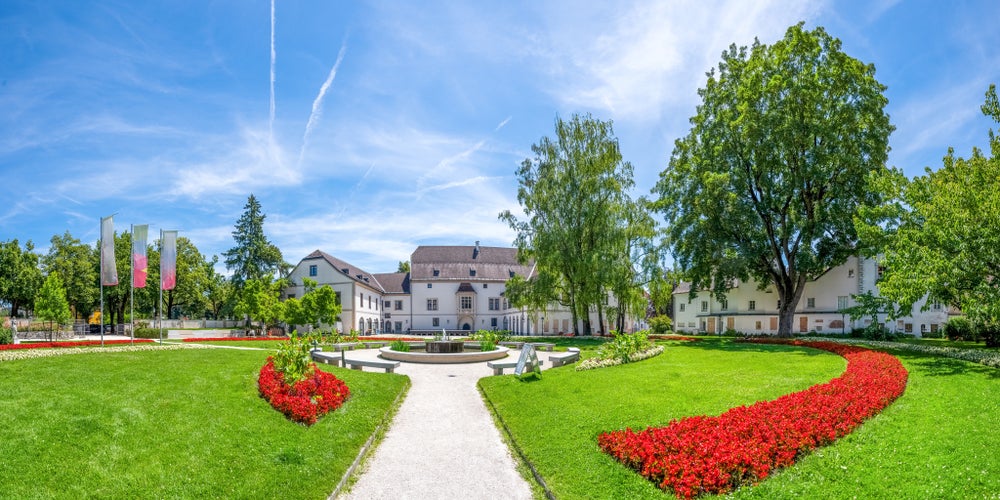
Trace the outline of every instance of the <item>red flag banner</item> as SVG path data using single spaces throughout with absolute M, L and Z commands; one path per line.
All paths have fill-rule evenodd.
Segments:
M 132 250 L 133 288 L 142 288 L 146 287 L 148 266 L 146 249 L 147 245 L 148 225 L 135 225 L 132 230 Z
M 118 284 L 118 280 L 115 255 L 115 244 L 113 220 L 113 216 L 109 216 L 101 219 L 101 240 L 100 244 L 101 250 L 101 282 L 102 286 L 113 286 Z
M 176 284 L 176 245 L 177 231 L 161 231 L 161 260 L 160 264 L 161 286 L 161 290 L 173 290 Z

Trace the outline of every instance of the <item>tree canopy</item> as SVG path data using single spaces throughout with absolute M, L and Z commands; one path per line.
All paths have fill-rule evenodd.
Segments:
M 42 275 L 38 267 L 39 257 L 34 251 L 34 246 L 30 240 L 26 242 L 23 249 L 16 238 L 10 241 L 0 242 L 0 303 L 5 302 L 10 305 L 11 316 L 17 316 L 20 308 L 25 307 L 30 308 L 35 296 L 42 284 Z
M 34 302 L 34 312 L 39 319 L 60 325 L 68 323 L 72 317 L 69 307 L 62 281 L 57 272 L 53 272 L 47 276 Z
M 657 206 L 669 224 L 669 240 L 675 258 L 692 283 L 693 291 L 711 289 L 720 299 L 735 281 L 753 279 L 761 287 L 775 287 L 780 300 L 779 335 L 790 335 L 795 310 L 805 284 L 846 261 L 849 256 L 872 251 L 867 242 L 859 238 L 852 218 L 863 207 L 881 205 L 885 199 L 872 184 L 872 178 L 885 170 L 889 136 L 893 129 L 885 110 L 884 86 L 875 79 L 875 69 L 841 52 L 841 42 L 820 28 L 807 32 L 800 23 L 788 29 L 783 39 L 769 46 L 756 41 L 750 48 L 731 45 L 698 93 L 702 101 L 692 119 L 689 134 L 677 140 L 671 158 L 654 191 L 658 194 Z
M 1000 230 L 1000 138 L 989 130 L 989 156 L 975 147 L 968 158 L 957 157 L 951 147 L 944 158 L 942 167 L 935 171 L 927 168 L 924 175 L 907 182 L 904 177 L 898 190 L 901 195 L 902 218 L 898 228 L 888 228 L 888 244 L 885 250 L 885 271 L 879 285 L 882 294 L 899 303 L 904 312 L 911 311 L 914 304 L 928 294 L 927 305 L 934 302 L 956 306 L 978 322 L 1000 325 Z M 982 112 L 1000 123 L 1000 112 L 995 85 L 990 85 Z
M 607 293 L 612 290 L 624 301 L 631 302 L 634 285 L 629 239 L 641 232 L 633 224 L 649 222 L 635 211 L 637 206 L 627 193 L 633 186 L 633 165 L 623 160 L 611 122 L 594 119 L 589 115 L 575 115 L 569 120 L 555 119 L 555 138 L 544 137 L 532 147 L 535 157 L 523 161 L 517 172 L 519 184 L 518 199 L 527 218 L 520 219 L 508 210 L 499 215 L 517 234 L 515 242 L 521 259 L 536 261 L 536 275 L 530 280 L 514 279 L 508 286 L 508 296 L 514 304 L 540 309 L 555 301 L 569 308 L 573 318 L 574 332 L 591 334 L 589 315 L 593 309 L 603 315 Z
M 67 231 L 61 236 L 53 236 L 50 241 L 49 251 L 42 259 L 42 266 L 46 274 L 58 273 L 65 287 L 68 302 L 77 315 L 88 316 L 94 309 L 99 300 L 98 279 L 98 256 L 96 248 L 84 244 L 74 237 Z
M 269 241 L 264 233 L 263 226 L 266 216 L 255 196 L 251 194 L 244 208 L 244 212 L 236 223 L 232 235 L 236 245 L 224 253 L 226 268 L 233 272 L 232 280 L 238 289 L 242 289 L 245 283 L 253 278 L 258 280 L 274 278 L 276 273 L 280 272 L 284 263 L 280 250 Z

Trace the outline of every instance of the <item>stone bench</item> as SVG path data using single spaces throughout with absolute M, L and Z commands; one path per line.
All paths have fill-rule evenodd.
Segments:
M 375 341 L 371 342 L 367 341 L 363 341 L 363 348 L 367 349 L 368 348 L 380 348 L 385 346 L 388 345 L 388 342 Z
M 340 366 L 342 355 L 336 355 L 317 350 L 311 351 L 311 356 L 314 361 L 322 363 L 336 366 Z
M 502 375 L 504 369 L 509 368 L 516 368 L 518 361 L 513 361 L 487 362 L 487 366 L 492 369 L 494 375 Z M 543 365 L 543 360 L 538 360 L 539 367 Z
M 332 348 L 336 351 L 352 350 L 363 344 L 352 342 L 345 343 L 338 343 L 332 344 Z
M 544 349 L 546 351 L 551 352 L 556 345 L 552 343 L 534 342 L 530 343 L 530 345 L 535 346 L 536 350 L 540 350 Z
M 549 360 L 552 364 L 553 367 L 557 367 L 577 361 L 579 361 L 580 355 L 579 349 L 574 347 L 569 347 L 566 352 L 549 355 Z
M 380 369 L 384 369 L 386 373 L 393 373 L 395 368 L 396 368 L 400 365 L 400 361 L 375 361 L 351 359 L 345 359 L 344 364 L 355 370 L 362 370 L 362 367 L 367 367 Z
M 500 342 L 499 345 L 515 349 L 519 349 L 518 350 L 522 348 L 524 344 L 524 342 L 516 341 L 508 341 L 504 342 Z

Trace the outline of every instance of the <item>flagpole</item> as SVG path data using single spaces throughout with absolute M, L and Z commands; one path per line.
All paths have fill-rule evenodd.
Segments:
M 104 304 L 103 290 L 104 286 L 104 264 L 103 251 L 104 247 L 103 240 L 103 220 L 102 218 L 101 236 L 99 245 L 100 275 L 99 281 L 100 289 L 100 305 L 99 326 L 101 346 L 104 347 L 104 338 L 103 334 L 104 318 L 103 314 L 104 310 L 103 308 Z
M 132 246 L 133 248 L 130 252 L 130 270 L 131 268 L 130 277 L 131 284 L 130 293 L 130 344 L 134 344 L 134 330 L 135 326 L 134 315 L 134 303 L 135 273 L 135 264 L 134 249 L 135 243 L 134 224 L 130 224 L 130 232 L 132 236 Z
M 160 273 L 160 277 L 159 296 L 158 300 L 159 320 L 159 337 L 160 343 L 162 346 L 163 339 L 162 316 L 162 305 L 163 277 L 162 273 L 163 273 L 162 265 L 161 266 Z M 162 263 L 162 253 L 164 248 L 163 239 L 163 231 L 161 227 L 160 232 L 160 241 L 161 263 Z

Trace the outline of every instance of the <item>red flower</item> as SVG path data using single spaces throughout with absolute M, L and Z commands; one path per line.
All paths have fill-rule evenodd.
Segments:
M 776 468 L 792 465 L 796 458 L 819 446 L 824 446 L 851 432 L 866 419 L 878 413 L 904 393 L 908 374 L 898 359 L 888 354 L 830 342 L 809 342 L 760 339 L 758 343 L 780 343 L 818 348 L 839 354 L 848 360 L 847 370 L 838 378 L 774 400 L 733 408 L 717 417 L 697 416 L 672 421 L 665 427 L 652 427 L 636 432 L 628 429 L 601 434 L 598 438 L 600 448 L 665 489 L 671 488 L 678 497 L 690 498 L 697 495 L 725 493 L 745 484 L 754 484 L 764 479 Z
M 276 409 L 286 415 L 289 419 L 309 425 L 314 424 L 318 418 L 340 407 L 350 394 L 349 389 L 345 383 L 331 374 L 317 369 L 313 363 L 311 374 L 305 379 L 290 386 L 286 384 L 282 375 L 275 369 L 272 358 L 268 357 L 267 361 L 260 371 L 258 383 L 259 394 Z
M 58 341 L 54 342 L 38 342 L 15 344 L 8 344 L 0 345 L 0 350 L 15 350 L 28 349 L 51 348 L 64 348 L 75 347 L 98 346 L 102 345 L 100 341 Z M 130 340 L 106 340 L 103 345 L 120 345 L 134 342 Z M 134 343 L 152 343 L 152 339 L 135 339 Z

